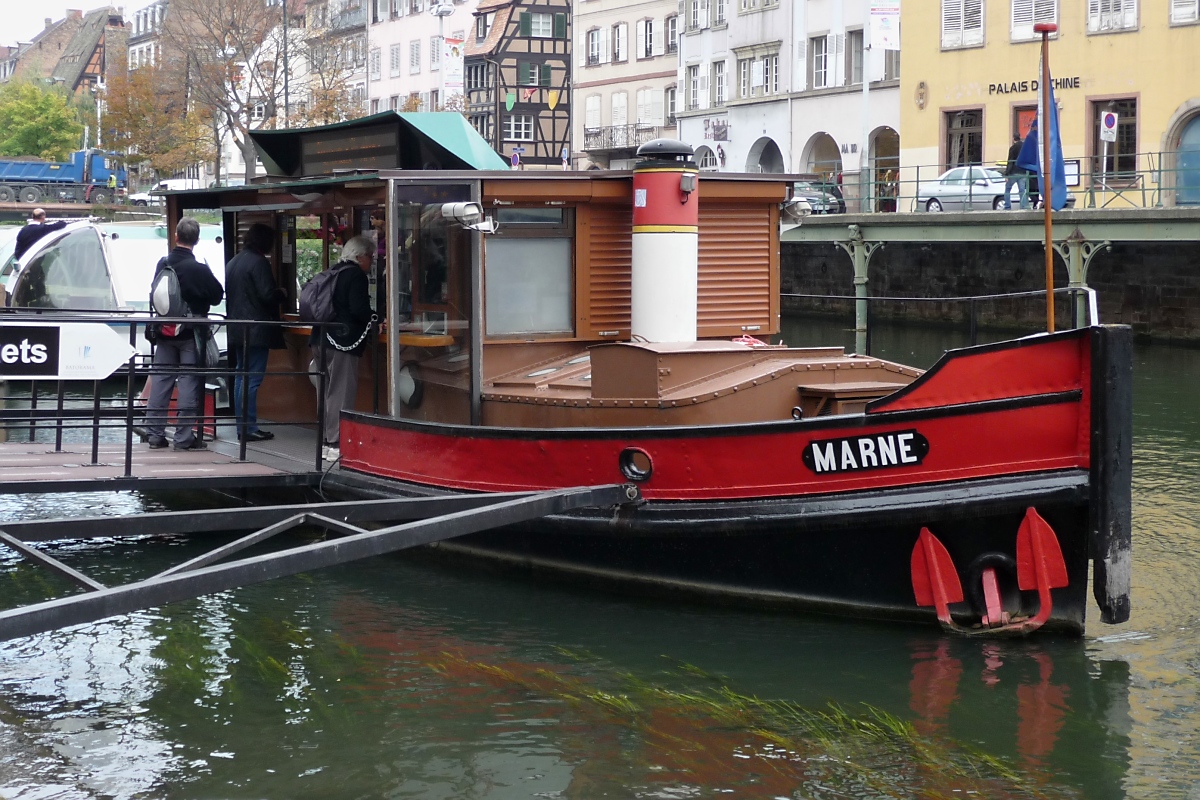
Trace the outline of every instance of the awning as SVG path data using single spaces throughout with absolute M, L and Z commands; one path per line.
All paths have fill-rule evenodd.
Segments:
M 331 174 L 337 171 L 361 169 L 448 170 L 508 170 L 508 165 L 487 143 L 460 113 L 452 112 L 401 113 L 390 111 L 358 119 L 314 128 L 251 131 L 250 136 L 269 175 L 296 178 Z

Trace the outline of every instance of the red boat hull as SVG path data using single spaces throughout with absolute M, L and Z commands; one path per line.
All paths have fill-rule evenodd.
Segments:
M 1128 520 L 1128 487 L 1120 487 L 1129 403 L 1112 403 L 1114 376 L 1127 375 L 1128 335 L 1122 328 L 1093 328 L 953 351 L 907 388 L 868 406 L 865 414 L 720 427 L 609 429 L 506 429 L 439 425 L 350 413 L 342 420 L 342 484 L 366 492 L 472 492 L 531 491 L 636 480 L 647 503 L 629 514 L 603 510 L 551 521 L 526 531 L 479 534 L 453 547 L 518 563 L 663 587 L 796 602 L 815 607 L 876 615 L 933 618 L 933 609 L 917 607 L 908 562 L 923 526 L 947 546 L 969 597 L 950 610 L 960 619 L 976 619 L 974 563 L 989 554 L 1015 560 L 1017 532 L 1026 509 L 1034 506 L 1053 528 L 1065 561 L 1070 584 L 1054 590 L 1049 626 L 1082 631 L 1086 605 L 1087 561 L 1095 555 L 1107 586 L 1100 607 L 1111 622 L 1128 613 L 1127 593 L 1112 573 L 1128 552 Z M 1012 587 L 1004 590 L 1014 614 L 1035 613 L 1039 595 Z M 638 453 L 642 469 L 630 467 L 630 453 Z

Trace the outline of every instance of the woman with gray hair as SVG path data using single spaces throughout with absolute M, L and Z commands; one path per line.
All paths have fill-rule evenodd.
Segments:
M 340 414 L 343 409 L 353 409 L 355 405 L 359 360 L 364 349 L 374 316 L 370 304 L 368 273 L 371 268 L 376 247 L 371 238 L 359 235 L 352 238 L 343 247 L 340 260 L 329 268 L 339 272 L 334 279 L 333 302 L 334 315 L 333 324 L 327 328 L 315 327 L 310 341 L 316 365 L 321 364 L 321 347 L 326 351 L 325 411 L 323 427 L 324 458 L 333 461 L 340 456 Z

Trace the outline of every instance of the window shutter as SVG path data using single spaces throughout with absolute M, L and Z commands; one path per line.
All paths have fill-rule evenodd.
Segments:
M 698 108 L 704 109 L 708 108 L 708 75 L 699 75 L 699 82 L 698 95 L 696 99 Z
M 792 82 L 794 89 L 802 91 L 807 88 L 808 73 L 807 56 L 807 41 L 802 39 L 797 44 L 797 68 L 793 69 Z
M 1124 29 L 1136 29 L 1138 26 L 1137 9 L 1137 0 L 1121 0 L 1121 27 Z
M 578 53 L 577 60 L 577 65 L 580 67 L 585 67 L 587 63 L 588 53 L 588 44 L 587 39 L 588 35 L 586 32 L 579 35 L 577 49 Z
M 540 85 L 544 87 L 548 87 L 552 85 L 552 74 L 551 65 L 547 63 L 543 63 L 540 68 L 541 73 L 540 78 Z
M 532 69 L 533 65 L 529 62 L 519 61 L 517 65 L 518 69 L 518 85 L 527 86 L 532 83 Z
M 531 35 L 531 13 L 529 12 L 521 11 L 518 18 L 519 28 L 519 36 L 527 37 Z
M 1013 40 L 1025 40 L 1034 38 L 1033 24 L 1037 21 L 1042 21 L 1046 19 L 1045 12 L 1045 4 L 1039 0 L 1012 0 L 1010 33 Z
M 963 6 L 964 0 L 942 0 L 942 48 L 955 48 L 963 45 Z
M 1197 21 L 1200 16 L 1200 0 L 1172 0 L 1171 5 L 1171 23 L 1185 23 Z
M 666 50 L 666 24 L 656 26 L 654 20 L 648 20 L 646 24 L 648 29 L 651 33 L 652 47 L 652 56 L 658 56 L 664 55 Z M 657 35 L 655 35 L 655 29 L 657 26 Z
M 983 0 L 963 0 L 962 45 L 967 46 L 982 45 L 984 41 Z
M 635 58 L 642 59 L 645 55 L 646 26 L 649 22 L 644 20 L 635 23 Z
M 664 95 L 661 91 L 647 90 L 649 96 L 650 108 L 648 120 L 650 124 L 657 126 L 661 126 L 665 124 L 664 104 Z
M 561 39 L 567 38 L 567 15 L 564 13 L 556 13 L 553 20 L 554 30 L 554 38 Z
M 621 61 L 625 61 L 629 59 L 628 46 L 628 23 L 621 23 L 616 27 L 616 31 L 618 46 L 617 60 Z
M 600 127 L 601 103 L 601 99 L 599 95 L 591 95 L 586 100 L 585 127 L 594 129 Z
M 699 13 L 698 28 L 705 29 L 709 27 L 709 0 L 700 0 L 699 7 Z
M 600 56 L 599 63 L 604 64 L 609 62 L 609 40 L 611 33 L 611 28 L 605 28 L 600 30 L 599 34 L 600 42 Z

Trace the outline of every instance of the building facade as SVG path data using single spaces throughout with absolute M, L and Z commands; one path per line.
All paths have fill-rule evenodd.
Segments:
M 480 0 L 474 15 L 474 24 L 468 32 L 465 53 L 466 112 L 472 124 L 496 151 L 515 165 L 537 168 L 561 167 L 570 163 L 571 67 L 571 6 L 569 0 Z
M 464 43 L 468 31 L 473 25 L 476 0 L 457 0 L 439 3 L 428 0 L 374 0 L 368 57 L 368 91 L 371 114 L 383 111 L 440 111 L 448 98 L 443 78 L 447 71 L 443 69 L 443 38 Z M 452 86 L 451 94 L 458 94 Z
M 1097 206 L 1200 204 L 1200 88 L 1184 63 L 1200 49 L 1200 1 L 1190 0 L 943 0 L 902 5 L 902 32 L 906 63 L 901 85 L 902 178 L 911 183 L 963 164 L 1002 165 L 1014 136 L 1023 137 L 1036 111 L 1041 36 L 1032 29 L 1036 21 L 1057 23 L 1049 47 L 1069 189 L 1076 194 L 1076 207 Z M 1113 123 L 1113 141 L 1106 141 L 1101 129 L 1106 119 Z
M 675 120 L 677 90 L 678 4 L 672 0 L 590 0 L 575 3 L 575 66 L 572 90 L 573 118 L 572 122 L 573 166 L 580 169 L 594 168 L 625 169 L 632 167 L 638 146 L 660 137 L 678 138 Z
M 61 21 L 45 18 L 45 27 L 29 42 L 18 43 L 15 48 L 9 48 L 8 58 L 0 66 L 0 81 L 34 81 L 50 79 L 63 53 L 83 23 L 83 11 L 71 9 Z
M 678 86 L 680 138 L 695 146 L 702 170 L 812 173 L 843 184 L 847 200 L 875 194 L 884 174 L 897 167 L 899 142 L 899 51 L 868 46 L 869 6 L 868 0 L 809 0 L 800 4 L 768 0 L 686 0 L 680 30 Z M 868 93 L 863 91 L 864 73 L 868 82 Z

